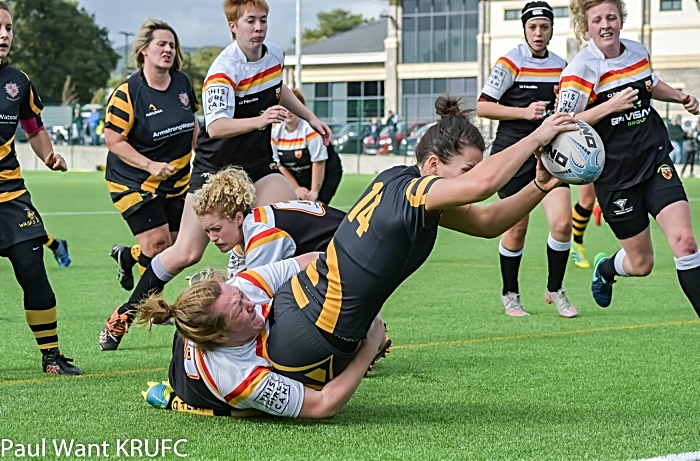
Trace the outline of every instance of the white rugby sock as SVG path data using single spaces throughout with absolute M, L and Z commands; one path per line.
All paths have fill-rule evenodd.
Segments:
M 522 255 L 524 251 L 524 247 L 521 249 L 517 251 L 511 251 L 507 249 L 502 245 L 502 242 L 503 241 L 499 242 L 499 254 L 506 257 L 517 257 L 522 256 Z
M 614 267 L 617 275 L 624 277 L 628 277 L 628 275 L 625 271 L 623 267 L 623 260 L 626 255 L 625 249 L 621 249 L 614 255 Z

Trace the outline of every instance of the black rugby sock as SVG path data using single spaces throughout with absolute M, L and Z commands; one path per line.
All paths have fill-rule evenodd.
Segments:
M 572 225 L 573 241 L 579 244 L 583 244 L 584 235 L 592 213 L 592 210 L 587 210 L 584 208 L 577 202 L 573 209 L 572 216 Z
M 567 264 L 569 259 L 570 250 L 560 251 L 555 250 L 548 245 L 547 247 L 548 275 L 547 290 L 550 292 L 556 292 L 563 287 L 562 286 Z
M 505 256 L 500 253 L 500 263 L 503 286 L 502 294 L 504 295 L 508 292 L 519 293 L 519 286 L 518 279 L 519 269 L 522 258 L 522 254 L 515 256 Z
M 616 254 L 612 256 L 605 261 L 600 264 L 599 269 L 599 274 L 608 282 L 613 282 L 616 275 L 618 275 L 614 263 Z
M 679 258 L 674 258 L 677 270 L 677 274 L 681 287 L 691 303 L 697 314 L 700 318 L 700 251 L 692 255 Z
M 156 295 L 162 293 L 164 287 L 174 276 L 165 271 L 157 255 L 147 267 L 131 295 L 128 301 L 119 308 L 119 314 L 127 314 L 129 318 L 129 323 L 131 323 L 136 313 L 136 306 L 150 295 Z

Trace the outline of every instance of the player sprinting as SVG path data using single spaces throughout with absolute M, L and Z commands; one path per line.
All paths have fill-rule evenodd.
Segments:
M 611 258 L 601 253 L 596 256 L 591 290 L 596 303 L 602 307 L 610 306 L 615 276 L 646 276 L 651 272 L 654 261 L 649 225 L 649 215 L 655 218 L 664 233 L 673 253 L 680 285 L 696 311 L 700 316 L 700 254 L 692 231 L 690 211 L 685 192 L 669 155 L 672 149 L 666 129 L 661 118 L 651 105 L 651 99 L 682 104 L 691 114 L 698 115 L 698 99 L 671 87 L 657 77 L 650 67 L 648 50 L 638 42 L 620 38 L 620 31 L 626 18 L 625 2 L 621 0 L 572 0 L 570 6 L 578 39 L 589 41 L 587 47 L 580 51 L 562 74 L 558 110 L 574 114 L 594 127 L 605 143 L 606 157 L 605 168 L 594 186 L 604 217 L 622 246 Z
M 547 48 L 553 33 L 553 11 L 546 1 L 527 2 L 522 10 L 521 16 L 526 42 L 511 50 L 497 61 L 477 103 L 477 111 L 479 116 L 501 121 L 491 150 L 491 156 L 497 154 L 531 133 L 541 125 L 543 119 L 554 110 L 555 90 L 561 72 L 566 65 L 565 61 Z M 562 286 L 571 247 L 571 201 L 569 185 L 563 184 L 541 201 L 550 230 L 547 243 L 548 278 L 544 296 L 546 303 L 554 303 L 560 316 L 570 318 L 577 316 L 577 309 L 569 300 Z M 512 316 L 529 316 L 521 302 L 518 278 L 529 220 L 529 216 L 525 215 L 524 219 L 503 234 L 499 247 L 501 273 L 503 284 L 500 298 L 506 314 Z M 536 175 L 536 160 L 534 154 L 520 169 L 497 193 L 501 199 L 511 196 L 530 184 Z
M 21 175 L 19 163 L 16 156 L 14 135 L 19 122 L 27 135 L 32 149 L 48 168 L 54 171 L 67 171 L 66 163 L 62 156 L 54 153 L 50 138 L 43 124 L 41 116 L 43 105 L 35 88 L 26 74 L 10 66 L 7 58 L 13 39 L 13 16 L 7 3 L 0 1 L 0 85 L 5 91 L 4 97 L 0 98 L 0 109 L 3 121 L 0 128 L 0 256 L 10 259 L 16 279 L 22 288 L 26 320 L 42 354 L 42 368 L 47 374 L 80 375 L 81 371 L 59 351 L 56 299 L 46 273 L 43 257 L 43 245 L 50 240 L 44 227 L 43 220 L 32 203 L 30 194 Z
M 245 259 L 229 275 L 233 276 L 246 267 L 253 268 L 312 251 L 324 250 L 346 213 L 320 203 L 299 201 L 279 202 L 268 206 L 252 208 L 255 197 L 255 189 L 251 180 L 241 168 L 230 167 L 210 177 L 200 190 L 194 194 L 193 210 L 205 235 L 221 252 L 227 252 L 238 245 L 242 250 Z M 126 313 L 120 314 L 119 321 L 124 327 L 121 331 L 107 332 L 105 341 L 100 341 L 103 350 L 113 350 L 118 347 L 129 326 L 133 321 L 137 305 L 150 294 L 161 292 L 166 284 L 176 276 L 178 272 L 157 271 L 147 272 L 126 304 L 120 307 Z M 159 254 L 154 260 L 153 268 L 161 267 Z M 138 290 L 143 286 L 143 291 Z

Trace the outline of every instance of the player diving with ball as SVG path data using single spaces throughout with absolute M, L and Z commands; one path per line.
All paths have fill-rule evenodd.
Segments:
M 538 161 L 536 176 L 517 193 L 501 201 L 484 206 L 473 205 L 488 198 L 505 185 L 536 150 L 550 142 L 559 133 L 575 130 L 574 119 L 567 114 L 553 114 L 529 135 L 495 157 L 483 159 L 484 139 L 454 98 L 439 97 L 435 105 L 441 119 L 426 132 L 416 148 L 416 166 L 397 166 L 379 174 L 344 218 L 325 252 L 308 262 L 308 267 L 284 260 L 277 271 L 266 276 L 263 272 L 275 265 L 244 272 L 229 282 L 205 280 L 186 289 L 173 306 L 153 296 L 140 305 L 141 322 L 161 322 L 174 317 L 177 331 L 169 375 L 174 394 L 186 404 L 227 414 L 233 409 L 278 414 L 282 405 L 285 416 L 303 416 L 307 395 L 338 388 L 335 384 L 345 382 L 352 393 L 359 384 L 359 370 L 370 361 L 385 337 L 375 337 L 380 309 L 399 285 L 425 262 L 435 243 L 439 226 L 479 237 L 494 238 L 524 218 L 559 182 Z M 269 404 L 270 391 L 293 388 L 299 393 L 293 400 L 302 404 L 287 411 L 285 404 Z M 228 346 L 237 347 L 238 360 L 228 362 L 226 366 L 215 365 L 215 354 L 225 353 Z M 213 286 L 211 296 L 194 296 L 205 282 Z M 333 409 L 341 409 L 349 397 L 338 399 Z M 149 391 L 166 390 L 164 384 Z M 324 418 L 335 413 L 320 413 Z

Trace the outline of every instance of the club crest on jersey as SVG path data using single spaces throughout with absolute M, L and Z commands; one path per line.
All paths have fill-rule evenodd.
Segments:
M 24 208 L 25 213 L 26 211 L 27 217 L 27 221 L 25 221 L 19 224 L 19 228 L 23 228 L 40 224 L 41 222 L 35 211 L 32 210 L 28 208 Z
M 667 164 L 663 164 L 658 168 L 657 172 L 659 172 L 666 180 L 670 180 L 671 179 L 673 175 L 673 171 Z
M 646 90 L 648 93 L 651 93 L 653 89 L 652 82 L 650 79 L 646 79 L 648 80 L 645 80 L 645 84 Z
M 302 159 L 301 158 L 303 154 L 302 150 L 296 150 L 294 153 L 295 158 L 300 159 Z
M 276 99 L 279 100 L 280 100 L 281 94 L 281 87 L 276 89 Z
M 184 92 L 179 94 L 179 100 L 181 103 L 184 109 L 190 109 L 190 102 L 189 97 L 187 93 Z
M 269 164 L 270 171 L 271 170 L 278 170 L 279 168 L 277 164 L 276 163 L 273 163 Z
M 19 92 L 19 88 L 18 84 L 11 82 L 9 82 L 5 84 L 5 89 L 6 93 L 9 100 L 14 100 L 18 99 Z

